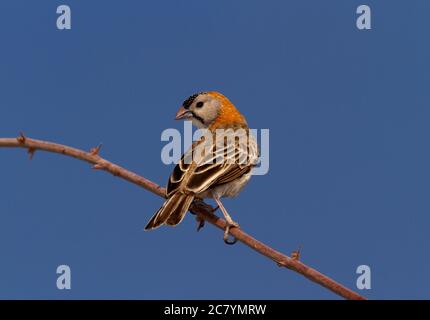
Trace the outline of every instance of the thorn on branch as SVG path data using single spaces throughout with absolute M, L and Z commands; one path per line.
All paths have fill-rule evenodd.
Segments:
M 99 155 L 100 150 L 102 146 L 102 143 L 101 143 L 96 147 L 94 147 L 90 149 L 90 154 L 96 156 L 94 155 Z
M 101 170 L 105 168 L 105 166 L 101 164 L 96 164 L 92 166 L 92 169 L 97 170 Z
M 28 151 L 29 157 L 29 159 L 32 160 L 35 152 L 36 152 L 36 149 L 31 147 L 29 147 L 27 153 Z
M 18 135 L 17 140 L 18 142 L 23 144 L 24 143 L 25 143 L 26 138 L 21 130 L 19 137 Z
M 297 260 L 300 260 L 300 258 L 302 246 L 300 244 L 299 248 L 291 253 L 291 259 L 299 261 Z

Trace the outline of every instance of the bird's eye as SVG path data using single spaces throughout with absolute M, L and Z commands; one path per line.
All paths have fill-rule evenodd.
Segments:
M 204 103 L 200 101 L 200 103 L 199 101 L 196 105 L 196 108 L 200 108 L 204 106 L 203 105 Z

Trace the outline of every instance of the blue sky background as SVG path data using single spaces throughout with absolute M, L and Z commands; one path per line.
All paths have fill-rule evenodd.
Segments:
M 190 94 L 204 90 L 217 90 L 228 96 L 246 116 L 252 128 L 270 128 L 270 173 L 254 178 L 239 198 L 224 201 L 231 213 L 247 232 L 286 254 L 303 244 L 302 261 L 354 289 L 357 265 L 368 264 L 372 271 L 372 289 L 361 293 L 370 298 L 430 298 L 429 213 L 430 172 L 429 125 L 430 110 L 429 77 L 429 1 L 365 1 L 372 7 L 372 31 L 357 31 L 355 10 L 362 1 L 195 1 L 0 1 L 0 137 L 14 137 L 21 130 L 31 137 L 55 141 L 87 150 L 103 141 L 102 156 L 164 185 L 173 167 L 162 165 L 160 133 L 168 127 L 181 128 L 183 124 L 172 120 L 181 102 Z M 31 162 L 23 150 L 0 149 L 0 298 L 34 298 L 231 299 L 330 299 L 338 297 L 289 270 L 282 269 L 243 245 L 225 246 L 221 232 L 209 225 L 199 234 L 191 214 L 176 228 L 165 227 L 149 233 L 141 230 L 163 200 L 133 185 L 104 173 L 91 170 L 89 164 L 39 151 Z M 72 289 L 61 291 L 56 288 L 56 267 L 62 263 L 72 267 Z M 72 8 L 72 31 L 56 30 L 57 6 L 64 3 Z

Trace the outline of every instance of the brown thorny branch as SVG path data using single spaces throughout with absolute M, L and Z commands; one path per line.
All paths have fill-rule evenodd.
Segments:
M 109 161 L 99 156 L 100 146 L 93 148 L 88 152 L 64 145 L 38 140 L 27 138 L 22 134 L 16 138 L 0 138 L 0 147 L 19 148 L 23 148 L 27 150 L 31 158 L 36 150 L 41 150 L 66 155 L 93 164 L 93 168 L 103 170 L 137 185 L 161 197 L 165 197 L 165 189 L 153 182 L 143 177 Z M 312 281 L 330 290 L 341 297 L 348 299 L 360 300 L 367 299 L 362 296 L 340 284 L 327 276 L 299 261 L 299 252 L 293 252 L 291 257 L 287 256 L 250 236 L 240 228 L 231 228 L 230 234 L 247 246 L 264 256 L 276 262 L 278 266 L 285 267 L 302 275 Z M 203 221 L 207 221 L 220 229 L 225 230 L 226 222 L 215 215 L 208 205 L 196 203 L 189 210 Z

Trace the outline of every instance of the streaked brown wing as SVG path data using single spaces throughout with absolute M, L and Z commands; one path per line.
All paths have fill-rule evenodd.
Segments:
M 217 179 L 215 184 L 218 185 L 228 183 L 233 181 L 241 177 L 245 174 L 247 174 L 252 170 L 252 166 L 242 167 L 238 165 L 230 165 L 225 171 L 223 175 Z
M 189 150 L 183 154 L 179 162 L 178 162 L 169 178 L 166 190 L 167 194 L 167 197 L 169 197 L 173 194 L 179 190 L 184 188 L 187 184 L 183 182 L 185 181 L 187 176 L 192 174 L 196 167 L 196 163 L 192 161 L 193 150 L 200 144 L 205 142 L 202 139 L 201 140 L 194 142 Z
M 180 161 L 175 167 L 169 179 L 167 186 L 167 197 L 169 197 L 179 189 L 183 180 L 185 176 L 185 175 L 190 167 L 190 164 L 188 164 L 184 163 L 184 157 L 183 155 Z
M 212 153 L 208 154 L 201 158 L 200 163 L 193 162 L 187 165 L 184 160 L 187 159 L 189 163 L 190 155 L 197 146 L 202 147 L 204 142 L 201 140 L 191 146 L 193 147 L 182 157 L 180 161 L 175 167 L 168 183 L 167 192 L 168 197 L 179 190 L 196 194 L 206 191 L 210 187 L 231 182 L 250 172 L 255 163 L 255 161 L 258 157 L 258 149 L 254 140 L 250 140 L 250 144 L 235 144 L 232 149 L 232 145 L 217 149 Z M 227 161 L 217 163 L 215 160 L 222 154 Z M 246 161 L 240 163 L 239 158 L 243 158 L 244 154 Z
M 219 184 L 226 183 L 234 180 L 243 175 L 245 173 L 250 171 L 250 167 L 246 167 L 240 168 L 240 166 L 236 164 L 230 164 L 226 163 L 222 164 L 218 164 L 214 163 L 216 164 L 204 165 L 204 170 L 199 171 L 203 166 L 197 167 L 189 178 L 186 184 L 186 190 L 195 193 L 200 193 L 205 191 L 209 188 Z

